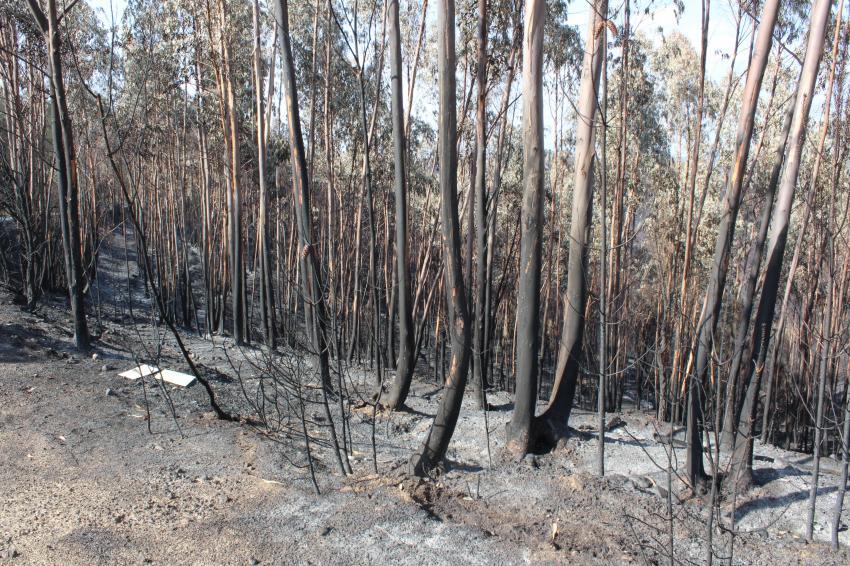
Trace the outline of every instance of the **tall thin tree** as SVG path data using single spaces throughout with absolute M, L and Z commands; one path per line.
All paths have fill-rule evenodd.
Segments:
M 239 136 L 240 126 L 235 92 L 230 43 L 231 39 L 231 25 L 227 5 L 224 0 L 219 0 L 219 22 L 218 37 L 220 44 L 221 63 L 219 73 L 220 87 L 222 98 L 222 119 L 228 159 L 227 227 L 228 225 L 227 246 L 232 295 L 233 339 L 238 345 L 250 340 L 247 321 L 246 294 L 244 263 L 244 246 L 242 236 L 242 187 L 240 141 Z
M 72 122 L 68 107 L 62 65 L 62 42 L 60 37 L 59 22 L 66 13 L 58 14 L 56 0 L 47 0 L 47 12 L 43 11 L 37 0 L 27 0 L 39 28 L 44 35 L 47 46 L 51 89 L 52 133 L 56 163 L 59 198 L 58 203 L 67 282 L 72 315 L 74 323 L 74 345 L 79 350 L 88 350 L 90 342 L 85 310 L 80 226 L 79 195 L 76 154 Z
M 288 0 L 276 0 L 274 6 L 274 15 L 280 32 L 278 36 L 282 68 L 282 87 L 284 91 L 289 131 L 293 190 L 299 246 L 299 255 L 301 259 L 301 277 L 305 304 L 310 304 L 316 313 L 316 327 L 311 337 L 314 341 L 313 346 L 318 356 L 322 382 L 328 389 L 331 385 L 326 327 L 328 321 L 317 254 L 313 240 L 308 171 L 300 118 L 297 88 L 289 27 Z
M 721 445 L 724 450 L 730 450 L 734 444 L 735 426 L 740 409 L 738 407 L 740 365 L 743 359 L 746 340 L 755 299 L 755 291 L 776 190 L 784 161 L 788 136 L 793 118 L 794 104 L 793 98 L 789 103 L 783 119 L 784 123 L 774 154 L 770 175 L 765 191 L 764 200 L 757 233 L 750 245 L 745 266 L 744 284 L 740 293 L 738 322 L 736 326 L 734 348 L 726 388 Z
M 442 231 L 444 262 L 444 284 L 446 296 L 446 308 L 451 345 L 451 358 L 438 411 L 422 446 L 411 460 L 412 471 L 417 475 L 424 475 L 436 466 L 444 457 L 455 428 L 460 411 L 469 368 L 471 328 L 462 267 L 457 188 L 457 142 L 456 93 L 455 6 L 454 0 L 441 0 L 438 6 L 437 23 L 438 33 L 439 117 L 438 141 Z
M 487 192 L 486 185 L 487 167 L 486 163 L 487 151 L 487 79 L 488 57 L 487 50 L 488 28 L 488 11 L 487 0 L 479 0 L 478 36 L 476 80 L 477 86 L 476 143 L 476 172 L 474 192 L 475 249 L 474 323 L 473 334 L 473 371 L 474 389 L 479 407 L 486 409 L 486 379 L 485 326 L 484 322 L 486 306 L 487 276 Z
M 773 211 L 764 272 L 760 289 L 760 297 L 753 329 L 752 349 L 746 375 L 746 392 L 737 430 L 737 438 L 733 455 L 731 475 L 739 491 L 752 484 L 753 428 L 756 414 L 759 388 L 769 344 L 790 220 L 791 209 L 799 172 L 808 119 L 822 55 L 831 0 L 817 0 L 812 13 L 805 57 L 797 91 L 794 114 L 784 172 Z
M 386 399 L 387 406 L 396 408 L 404 405 L 411 383 L 415 364 L 414 351 L 414 340 L 407 238 L 407 223 L 408 219 L 405 160 L 406 156 L 406 144 L 404 128 L 401 41 L 399 18 L 399 0 L 390 0 L 388 17 L 390 42 L 390 61 L 393 140 L 395 210 L 395 233 L 397 280 L 397 297 L 399 349 L 396 367 L 396 377 Z
M 587 261 L 591 232 L 595 158 L 595 138 L 594 131 L 599 99 L 598 91 L 603 59 L 603 35 L 601 27 L 607 24 L 608 0 L 594 0 L 593 15 L 589 20 L 577 109 L 577 121 L 575 163 L 575 177 L 573 191 L 567 281 L 567 288 L 563 298 L 563 320 L 553 388 L 547 407 L 539 418 L 539 432 L 550 443 L 558 442 L 565 437 L 581 364 L 585 320 Z
M 779 10 L 779 0 L 767 0 L 764 6 L 752 57 L 749 66 L 737 128 L 735 153 L 723 201 L 722 215 L 719 224 L 706 294 L 697 328 L 698 335 L 695 358 L 695 372 L 688 377 L 688 401 L 687 434 L 688 449 L 686 454 L 687 478 L 694 490 L 705 478 L 702 443 L 702 390 L 706 380 L 714 347 L 714 338 L 721 309 L 736 221 L 741 202 L 741 194 L 746 170 L 759 95 L 773 40 L 773 33 Z
M 544 160 L 542 83 L 543 39 L 546 14 L 546 0 L 529 0 L 525 7 L 523 50 L 523 188 L 519 274 L 516 317 L 516 384 L 514 410 L 508 426 L 508 449 L 520 458 L 532 449 L 534 440 L 532 426 L 536 406 L 540 343 L 540 306 L 541 258 L 543 222 Z
M 266 120 L 263 84 L 261 42 L 260 13 L 258 0 L 254 0 L 252 4 L 254 36 L 254 54 L 253 58 L 256 112 L 257 145 L 258 159 L 257 163 L 260 194 L 259 193 L 258 244 L 259 249 L 260 295 L 261 319 L 266 343 L 271 349 L 275 347 L 276 337 L 275 306 L 272 283 L 272 268 L 268 229 L 268 194 L 266 172 L 267 151 L 266 146 Z

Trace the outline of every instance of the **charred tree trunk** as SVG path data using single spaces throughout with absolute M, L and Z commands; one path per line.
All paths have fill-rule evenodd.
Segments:
M 476 172 L 474 192 L 475 252 L 474 303 L 473 354 L 474 358 L 473 371 L 473 389 L 476 393 L 476 400 L 479 407 L 486 410 L 486 356 L 484 350 L 484 339 L 487 279 L 487 263 L 486 172 L 487 139 L 486 132 L 487 79 L 487 66 L 488 62 L 487 49 L 488 23 L 487 0 L 479 0 L 478 40 L 477 57 L 477 75 L 476 79 L 478 93 L 476 127 Z
M 228 29 L 229 25 L 226 6 L 223 0 L 219 1 L 220 26 L 219 31 L 219 38 L 221 50 L 221 64 L 220 75 L 225 143 L 228 155 L 229 172 L 228 185 L 229 183 L 227 216 L 228 222 L 227 245 L 231 284 L 232 299 L 233 337 L 236 344 L 242 344 L 250 340 L 247 328 L 246 289 L 244 267 L 244 249 L 242 239 L 242 227 L 241 160 L 239 142 L 239 124 L 237 104 L 235 98 Z
M 753 330 L 752 349 L 746 375 L 746 394 L 738 425 L 738 433 L 732 460 L 731 475 L 739 491 L 748 488 L 752 481 L 753 431 L 757 407 L 757 398 L 769 343 L 790 219 L 792 201 L 799 172 L 807 122 L 816 80 L 822 55 L 828 17 L 831 4 L 830 0 L 817 0 L 812 15 L 805 58 L 796 97 L 794 115 L 784 173 L 773 212 L 765 271 L 760 289 L 760 298 Z
M 838 491 L 834 505 L 831 529 L 831 545 L 833 549 L 837 549 L 839 545 L 838 537 L 848 477 L 848 467 L 850 467 L 850 398 L 847 394 L 850 383 L 850 374 L 845 380 L 845 404 L 841 440 L 841 450 L 842 462 L 840 478 L 838 486 Z
M 259 7 L 258 0 L 253 1 L 254 53 L 254 73 L 256 108 L 257 149 L 258 153 L 259 201 L 258 236 L 260 285 L 260 301 L 262 325 L 267 346 L 273 349 L 276 344 L 275 306 L 272 281 L 272 268 L 268 229 L 268 194 L 266 172 L 266 121 L 263 85 L 259 13 Z
M 58 173 L 59 212 L 69 296 L 74 326 L 74 343 L 77 350 L 86 351 L 89 347 L 89 335 L 85 312 L 83 270 L 82 263 L 77 165 L 71 117 L 68 111 L 61 56 L 62 46 L 59 31 L 59 16 L 55 0 L 47 0 L 47 14 L 42 10 L 37 0 L 28 0 L 30 8 L 47 44 L 52 99 L 52 135 Z
M 605 426 L 607 376 L 608 366 L 608 322 L 607 309 L 608 305 L 607 290 L 607 218 L 607 117 L 607 26 L 601 29 L 603 54 L 602 84 L 599 98 L 601 102 L 599 126 L 600 134 L 600 242 L 600 252 L 599 295 L 598 300 L 599 310 L 598 333 L 598 364 L 597 421 L 598 426 L 597 471 L 600 477 L 604 476 Z
M 618 346 L 614 357 L 614 371 L 618 373 L 626 359 L 625 348 L 620 348 L 621 336 L 620 321 L 626 318 L 626 291 L 622 289 L 624 262 L 623 242 L 624 230 L 624 204 L 628 181 L 627 175 L 629 99 L 628 92 L 629 70 L 630 12 L 630 0 L 624 0 L 624 19 L 621 36 L 622 53 L 619 84 L 620 92 L 619 104 L 620 118 L 617 154 L 617 167 L 611 215 L 611 227 L 607 301 L 610 306 L 606 307 L 610 318 L 611 342 Z M 640 410 L 640 394 L 636 402 Z M 638 393 L 640 393 L 640 382 L 638 382 Z
M 541 259 L 543 224 L 544 160 L 542 82 L 543 40 L 546 11 L 546 0 L 530 0 L 525 7 L 523 54 L 523 141 L 524 152 L 523 175 L 522 225 L 516 319 L 516 383 L 514 409 L 507 430 L 507 447 L 515 456 L 521 457 L 533 449 L 534 440 L 532 426 L 536 407 L 540 341 L 540 303 Z
M 309 183 L 297 94 L 297 89 L 289 28 L 288 0 L 276 0 L 274 7 L 277 24 L 280 31 L 278 39 L 283 73 L 282 81 L 288 118 L 293 182 L 293 197 L 295 205 L 299 246 L 298 254 L 302 259 L 302 279 L 305 304 L 310 305 L 315 311 L 316 328 L 312 334 L 314 353 L 318 356 L 322 382 L 325 388 L 331 389 L 329 361 L 326 330 L 327 316 L 317 255 L 313 241 Z
M 355 27 L 355 44 L 354 55 L 357 66 L 358 84 L 359 88 L 360 124 L 364 141 L 362 177 L 363 188 L 366 198 L 366 207 L 369 239 L 368 256 L 368 289 L 370 297 L 372 321 L 370 334 L 369 349 L 377 357 L 382 357 L 385 353 L 381 345 L 380 316 L 380 305 L 378 295 L 377 264 L 377 240 L 370 152 L 371 140 L 370 130 L 367 118 L 366 99 L 364 79 L 365 62 L 361 62 Z M 380 387 L 382 380 L 382 376 L 376 375 L 376 386 Z
M 828 289 L 822 324 L 821 345 L 821 356 L 818 379 L 816 405 L 816 413 L 814 427 L 815 438 L 813 448 L 811 483 L 809 497 L 807 519 L 805 529 L 805 539 L 812 542 L 819 478 L 821 452 L 822 448 L 825 393 L 825 387 L 830 365 L 830 348 L 831 320 L 833 301 L 834 283 L 832 277 L 832 256 L 830 252 L 827 266 L 830 276 L 826 281 Z
M 563 322 L 553 388 L 547 408 L 538 419 L 538 430 L 549 443 L 555 443 L 566 437 L 567 425 L 572 407 L 581 363 L 585 318 L 587 266 L 587 255 L 590 244 L 595 161 L 594 128 L 598 106 L 598 90 L 603 60 L 603 35 L 600 28 L 607 23 L 608 0 L 595 0 L 593 10 L 594 14 L 589 23 L 577 111 L 578 122 L 576 140 L 575 179 L 572 205 L 567 283 L 567 289 L 563 299 Z
M 399 349 L 396 367 L 396 377 L 385 401 L 390 408 L 398 408 L 404 404 L 411 384 L 415 365 L 414 348 L 414 336 L 408 258 L 407 231 L 407 177 L 405 168 L 406 148 L 402 84 L 402 63 L 398 0 L 390 0 L 388 14 L 390 30 L 390 67 L 392 90 L 391 94 L 394 155 L 395 229 L 397 272 L 397 298 Z
M 755 298 L 755 289 L 759 272 L 775 194 L 784 161 L 786 146 L 796 100 L 792 98 L 785 113 L 783 129 L 775 151 L 770 175 L 764 197 L 758 232 L 750 247 L 746 260 L 744 286 L 741 292 L 739 320 L 736 327 L 734 349 L 726 389 L 721 444 L 722 450 L 729 450 L 733 447 L 735 435 L 735 425 L 740 409 L 738 405 L 739 374 Z
M 444 259 L 444 281 L 451 348 L 451 359 L 449 371 L 445 381 L 443 395 L 437 413 L 423 445 L 410 461 L 414 475 L 425 475 L 443 460 L 460 412 L 469 367 L 471 328 L 462 270 L 461 244 L 458 214 L 457 179 L 457 146 L 456 96 L 455 9 L 454 0 L 441 0 L 438 7 L 438 46 L 440 107 L 439 114 L 439 145 L 442 232 Z
M 714 336 L 720 314 L 735 226 L 740 205 L 744 176 L 746 171 L 759 94 L 773 39 L 773 31 L 777 19 L 779 4 L 778 0 L 768 0 L 764 7 L 753 54 L 748 71 L 736 136 L 736 151 L 723 203 L 723 212 L 718 229 L 709 281 L 697 329 L 698 336 L 696 348 L 694 373 L 688 376 L 687 459 L 687 479 L 693 489 L 705 478 L 702 444 L 702 394 L 714 347 Z

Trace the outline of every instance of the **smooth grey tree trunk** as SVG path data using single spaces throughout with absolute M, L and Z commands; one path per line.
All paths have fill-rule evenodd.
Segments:
M 586 299 L 587 259 L 591 236 L 595 157 L 594 140 L 594 131 L 598 102 L 598 90 L 603 60 L 603 35 L 599 29 L 607 20 L 608 0 L 595 0 L 593 6 L 594 17 L 589 20 L 577 110 L 575 174 L 572 204 L 567 281 L 567 289 L 563 297 L 563 322 L 553 388 L 547 407 L 537 420 L 537 432 L 551 445 L 566 437 L 567 425 L 572 407 L 581 363 L 585 320 L 584 316 Z
M 523 194 L 521 216 L 521 235 L 516 320 L 516 384 L 513 413 L 507 428 L 508 448 L 515 456 L 522 457 L 533 448 L 532 424 L 536 408 L 540 342 L 540 300 L 543 218 L 544 162 L 542 73 L 544 28 L 546 16 L 546 0 L 529 0 L 525 7 L 523 50 Z
M 398 0 L 390 0 L 388 17 L 389 23 L 392 120 L 393 133 L 395 212 L 395 229 L 398 291 L 397 297 L 399 349 L 396 367 L 396 377 L 389 391 L 385 402 L 388 407 L 397 408 L 404 404 L 411 384 L 415 365 L 414 340 L 407 238 L 407 199 L 405 162 L 406 154 L 406 143 L 404 131 L 404 118 L 402 76 L 402 63 Z

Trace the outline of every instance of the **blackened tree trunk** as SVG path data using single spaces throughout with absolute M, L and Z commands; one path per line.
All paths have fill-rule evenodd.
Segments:
M 522 36 L 519 13 L 514 15 L 513 24 L 512 48 L 507 63 L 507 75 L 498 114 L 501 118 L 499 122 L 498 136 L 496 141 L 491 194 L 487 204 L 487 251 L 485 281 L 485 301 L 483 321 L 484 334 L 483 349 L 486 367 L 490 368 L 493 360 L 494 348 L 495 317 L 501 294 L 493 286 L 494 255 L 496 250 L 496 222 L 498 214 L 499 195 L 502 187 L 502 173 L 505 156 L 505 146 L 508 135 L 508 109 L 510 105 L 513 82 L 516 74 L 516 62 L 520 53 Z M 513 253 L 512 247 L 509 256 Z
M 391 94 L 394 154 L 395 229 L 397 272 L 397 298 L 399 349 L 396 367 L 396 377 L 386 399 L 387 407 L 398 408 L 404 404 L 411 384 L 415 365 L 414 348 L 414 338 L 408 257 L 407 232 L 407 199 L 405 161 L 406 157 L 402 79 L 402 63 L 398 0 L 391 0 L 388 6 L 389 11 Z
M 354 43 L 353 54 L 357 68 L 357 74 L 359 90 L 360 124 L 364 141 L 363 152 L 362 180 L 366 201 L 369 240 L 368 265 L 368 290 L 372 307 L 372 324 L 368 349 L 377 357 L 383 356 L 385 352 L 381 346 L 380 313 L 380 306 L 378 294 L 377 265 L 377 235 L 374 205 L 373 186 L 371 163 L 371 141 L 370 129 L 367 117 L 366 97 L 364 77 L 365 69 L 365 58 L 361 61 L 359 49 L 359 43 L 355 16 Z M 380 388 L 382 381 L 382 376 L 377 372 L 376 377 L 376 386 Z
M 477 393 L 476 398 L 479 408 L 486 409 L 486 379 L 487 359 L 484 349 L 485 316 L 487 283 L 487 262 L 486 171 L 487 140 L 486 131 L 487 80 L 487 66 L 488 62 L 487 49 L 488 23 L 487 0 L 479 0 L 478 40 L 477 55 L 477 75 L 476 79 L 478 92 L 476 126 L 476 172 L 474 192 L 475 252 L 476 261 L 475 268 L 473 350 L 474 391 Z
M 830 347 L 831 319 L 833 304 L 834 283 L 832 277 L 832 270 L 831 253 L 829 253 L 828 265 L 829 273 L 826 283 L 828 289 L 822 324 L 821 345 L 821 357 L 819 370 L 816 403 L 816 413 L 814 427 L 814 438 L 811 481 L 809 496 L 807 518 L 805 529 L 805 537 L 807 541 L 812 541 L 818 488 L 821 452 L 821 447 L 823 436 L 824 405 L 825 387 L 830 365 Z
M 623 260 L 626 255 L 622 249 L 625 220 L 625 196 L 628 184 L 627 174 L 629 101 L 629 54 L 630 32 L 630 0 L 624 0 L 624 18 L 621 34 L 620 95 L 619 102 L 620 119 L 618 139 L 616 176 L 611 215 L 611 232 L 610 241 L 607 300 L 610 306 L 606 307 L 610 317 L 611 343 L 615 344 L 615 350 L 613 371 L 618 372 L 626 358 L 625 349 L 618 347 L 621 341 L 620 320 L 626 319 L 628 315 L 625 309 L 627 292 L 621 290 L 621 275 L 624 267 Z
M 768 356 L 765 366 L 762 370 L 766 374 L 764 384 L 763 403 L 765 407 L 770 407 L 773 397 L 774 372 L 779 358 L 781 345 L 784 335 L 791 296 L 807 229 L 813 206 L 816 187 L 816 183 L 811 183 L 804 205 L 804 211 L 787 275 L 775 336 L 772 346 L 772 352 Z M 762 440 L 766 441 L 768 437 L 769 421 L 769 412 L 764 412 L 762 424 Z M 745 402 L 745 394 L 741 404 Z M 747 378 L 745 374 L 742 378 Z
M 540 296 L 543 219 L 544 164 L 542 81 L 543 40 L 546 11 L 546 0 L 530 0 L 525 8 L 523 51 L 523 196 L 521 216 L 521 237 L 516 319 L 516 382 L 514 408 L 507 430 L 508 448 L 515 456 L 522 457 L 533 448 L 532 424 L 536 408 L 540 342 Z
M 698 102 L 694 140 L 688 166 L 688 209 L 685 234 L 684 255 L 681 270 L 682 274 L 679 295 L 679 311 L 675 322 L 673 342 L 674 346 L 674 356 L 671 382 L 678 383 L 679 369 L 684 360 L 686 348 L 682 348 L 682 336 L 687 334 L 685 330 L 687 322 L 691 322 L 688 315 L 688 304 L 690 277 L 690 269 L 695 241 L 694 211 L 696 182 L 699 166 L 700 148 L 702 140 L 702 130 L 705 101 L 705 72 L 707 55 L 708 27 L 710 19 L 710 4 L 709 0 L 702 0 L 702 23 L 699 88 Z
M 289 130 L 292 174 L 293 201 L 295 208 L 299 246 L 298 251 L 301 258 L 303 292 L 305 305 L 311 305 L 315 316 L 312 336 L 314 352 L 318 356 L 323 398 L 322 403 L 336 461 L 340 472 L 346 474 L 352 472 L 347 457 L 338 440 L 336 429 L 331 416 L 328 400 L 329 393 L 332 388 L 329 363 L 329 352 L 327 334 L 328 316 L 321 277 L 317 247 L 313 242 L 309 178 L 300 119 L 297 89 L 289 28 L 288 0 L 276 0 L 274 15 L 278 25 L 282 68 L 282 87 L 285 94 Z
M 587 259 L 591 233 L 595 158 L 594 139 L 594 128 L 598 106 L 598 89 L 603 60 L 603 35 L 600 28 L 607 20 L 608 0 L 595 0 L 593 7 L 594 16 L 590 18 L 586 43 L 577 111 L 577 123 L 575 170 L 571 219 L 567 283 L 567 289 L 563 298 L 563 323 L 553 388 L 547 408 L 538 419 L 538 431 L 552 444 L 566 437 L 567 424 L 572 407 L 581 361 L 585 319 Z
M 299 245 L 299 255 L 302 259 L 302 279 L 305 304 L 312 306 L 316 315 L 316 327 L 312 335 L 315 352 L 319 359 L 322 383 L 327 388 L 331 387 L 326 331 L 327 316 L 316 249 L 313 242 L 308 173 L 301 126 L 294 66 L 288 20 L 288 0 L 275 0 L 275 18 L 280 32 L 278 36 L 282 67 L 282 87 L 284 91 L 289 130 L 293 187 Z
M 89 349 L 89 338 L 84 301 L 77 168 L 72 122 L 68 111 L 61 58 L 61 41 L 59 33 L 59 17 L 55 0 L 47 0 L 47 14 L 43 11 L 37 0 L 28 0 L 30 8 L 47 44 L 52 98 L 52 134 L 58 174 L 59 207 L 65 266 L 71 310 L 74 323 L 74 345 L 79 350 L 84 351 Z
M 250 340 L 247 329 L 246 289 L 244 267 L 244 248 L 242 239 L 241 188 L 241 160 L 239 138 L 239 124 L 237 104 L 235 98 L 233 73 L 231 66 L 231 54 L 227 8 L 224 0 L 219 0 L 220 25 L 219 38 L 221 46 L 221 92 L 223 100 L 225 145 L 228 153 L 229 171 L 229 184 L 227 217 L 228 225 L 227 246 L 232 292 L 233 337 L 236 344 L 242 344 Z
M 744 350 L 754 305 L 755 291 L 776 190 L 784 162 L 785 150 L 793 116 L 795 101 L 792 97 L 785 112 L 783 129 L 773 157 L 773 162 L 764 197 L 757 235 L 751 243 L 745 266 L 744 285 L 740 295 L 740 308 L 739 317 L 736 327 L 734 349 L 726 387 L 721 445 L 723 450 L 729 450 L 733 447 L 735 435 L 735 425 L 740 410 L 738 401 L 739 377 L 741 362 L 744 356 Z
M 841 522 L 841 518 L 848 479 L 848 469 L 850 466 L 850 398 L 845 394 L 845 403 L 842 432 L 841 437 L 841 448 L 842 462 L 841 471 L 831 525 L 831 545 L 833 549 L 837 549 L 839 545 L 838 534 Z M 850 374 L 845 379 L 845 392 L 850 388 Z
M 720 314 L 735 226 L 741 201 L 741 193 L 746 170 L 759 95 L 771 48 L 779 6 L 779 0 L 768 0 L 764 6 L 755 47 L 748 71 L 736 136 L 736 150 L 723 203 L 723 211 L 718 228 L 712 265 L 702 311 L 697 327 L 698 338 L 696 348 L 694 373 L 688 377 L 687 456 L 686 460 L 688 482 L 694 489 L 705 477 L 703 462 L 702 429 L 703 389 L 707 376 L 713 350 L 713 340 Z
M 410 461 L 414 475 L 425 475 L 443 460 L 460 412 L 469 367 L 471 328 L 462 270 L 461 245 L 458 212 L 457 181 L 456 61 L 455 42 L 455 0 L 441 0 L 438 7 L 438 37 L 439 95 L 440 99 L 438 143 L 439 149 L 442 233 L 444 260 L 444 278 L 451 345 L 451 358 L 449 372 L 445 380 L 443 396 L 437 413 L 423 445 Z
M 760 299 L 754 324 L 751 355 L 747 369 L 746 393 L 738 425 L 738 433 L 732 460 L 732 477 L 739 491 L 749 487 L 752 481 L 753 429 L 757 407 L 757 397 L 769 343 L 790 219 L 791 208 L 799 171 L 808 118 L 822 54 L 829 12 L 831 4 L 830 0 L 817 0 L 813 10 L 805 58 L 796 97 L 794 115 L 784 173 L 773 212 L 764 274 L 760 290 Z
M 254 75 L 255 89 L 259 187 L 260 191 L 258 228 L 259 240 L 258 244 L 260 257 L 259 267 L 260 277 L 260 288 L 261 318 L 266 344 L 271 348 L 275 348 L 276 338 L 276 330 L 274 300 L 272 281 L 272 269 L 268 230 L 268 197 L 266 173 L 266 136 L 264 100 L 260 33 L 259 10 L 258 0 L 253 1 L 254 53 Z

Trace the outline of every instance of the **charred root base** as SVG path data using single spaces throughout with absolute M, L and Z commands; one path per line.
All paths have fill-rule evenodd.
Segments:
M 427 449 L 416 452 L 411 458 L 408 465 L 408 471 L 410 475 L 421 478 L 430 477 L 439 474 L 444 468 L 443 458 L 438 458 Z
M 533 419 L 529 427 L 515 427 L 509 422 L 506 426 L 507 442 L 506 449 L 510 457 L 518 460 L 529 454 L 544 454 L 564 449 L 570 436 L 570 430 L 567 424 L 567 419 L 549 417 L 542 415 Z

